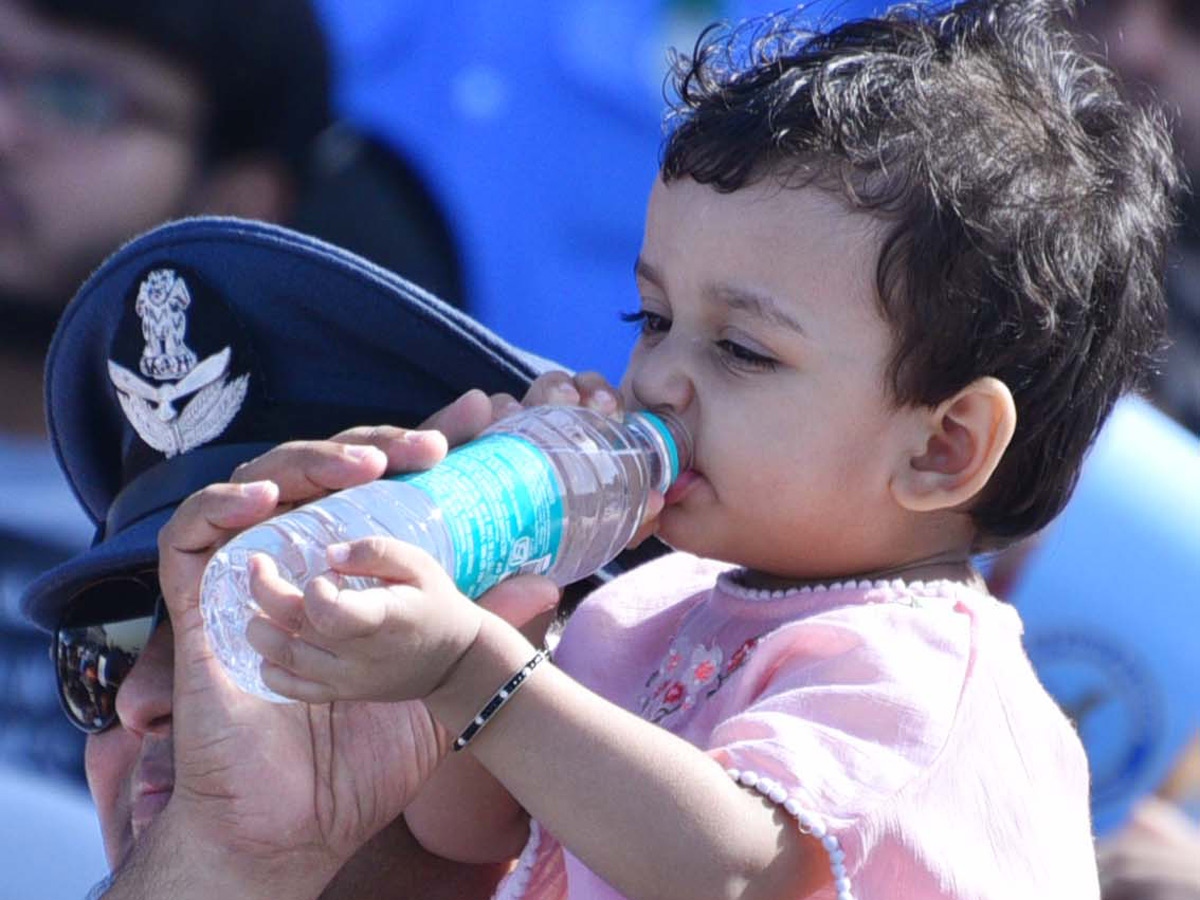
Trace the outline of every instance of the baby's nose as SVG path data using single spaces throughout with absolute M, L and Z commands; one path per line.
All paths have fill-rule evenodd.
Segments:
M 632 360 L 622 384 L 628 406 L 635 408 L 654 409 L 668 408 L 682 415 L 693 402 L 695 395 L 694 383 L 686 364 L 686 356 L 673 348 L 666 347 L 668 340 L 658 346 Z

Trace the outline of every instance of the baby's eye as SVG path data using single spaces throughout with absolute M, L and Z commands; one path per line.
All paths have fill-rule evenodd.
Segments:
M 620 317 L 623 322 L 637 324 L 639 332 L 644 335 L 659 334 L 669 331 L 671 323 L 669 319 L 662 315 L 644 310 L 633 312 L 622 313 Z
M 777 361 L 770 357 L 759 353 L 733 341 L 726 339 L 715 342 L 717 347 L 730 365 L 742 368 L 762 371 L 773 370 L 778 366 Z

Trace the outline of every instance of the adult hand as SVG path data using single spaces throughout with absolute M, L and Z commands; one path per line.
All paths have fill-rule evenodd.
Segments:
M 1100 843 L 1098 854 L 1102 897 L 1106 900 L 1200 900 L 1200 828 L 1171 803 L 1151 796 L 1140 803 L 1126 826 L 1118 834 Z
M 398 816 L 440 760 L 446 741 L 422 704 L 339 703 L 322 707 L 272 704 L 244 694 L 227 679 L 207 644 L 199 608 L 199 579 L 211 554 L 234 534 L 286 508 L 393 471 L 420 470 L 442 459 L 449 441 L 473 436 L 495 413 L 489 398 L 479 394 L 465 397 L 426 423 L 443 433 L 406 431 L 394 428 L 354 429 L 329 441 L 288 443 L 237 469 L 230 483 L 211 486 L 185 501 L 159 536 L 160 578 L 175 634 L 174 708 L 175 788 L 170 802 L 153 827 L 157 844 L 177 854 L 165 861 L 247 897 L 314 897 L 366 840 Z M 528 595 L 510 599 L 500 590 L 488 599 L 516 616 L 532 612 Z M 545 596 L 540 609 L 552 605 L 556 597 Z

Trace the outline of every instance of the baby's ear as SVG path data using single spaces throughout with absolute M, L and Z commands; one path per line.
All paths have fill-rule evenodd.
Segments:
M 891 484 L 892 494 L 902 507 L 914 512 L 927 512 L 963 506 L 983 490 L 1010 443 L 1016 424 L 1015 402 L 1007 386 L 993 376 L 978 379 L 932 409 L 921 419 L 920 432 L 914 442 L 919 448 L 900 461 Z

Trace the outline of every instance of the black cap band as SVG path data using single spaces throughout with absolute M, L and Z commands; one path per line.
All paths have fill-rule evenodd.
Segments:
M 227 480 L 238 465 L 263 453 L 276 445 L 269 443 L 218 444 L 199 448 L 161 462 L 140 474 L 117 494 L 109 508 L 101 538 L 105 539 L 153 513 L 176 505 L 191 494 L 210 484 Z

